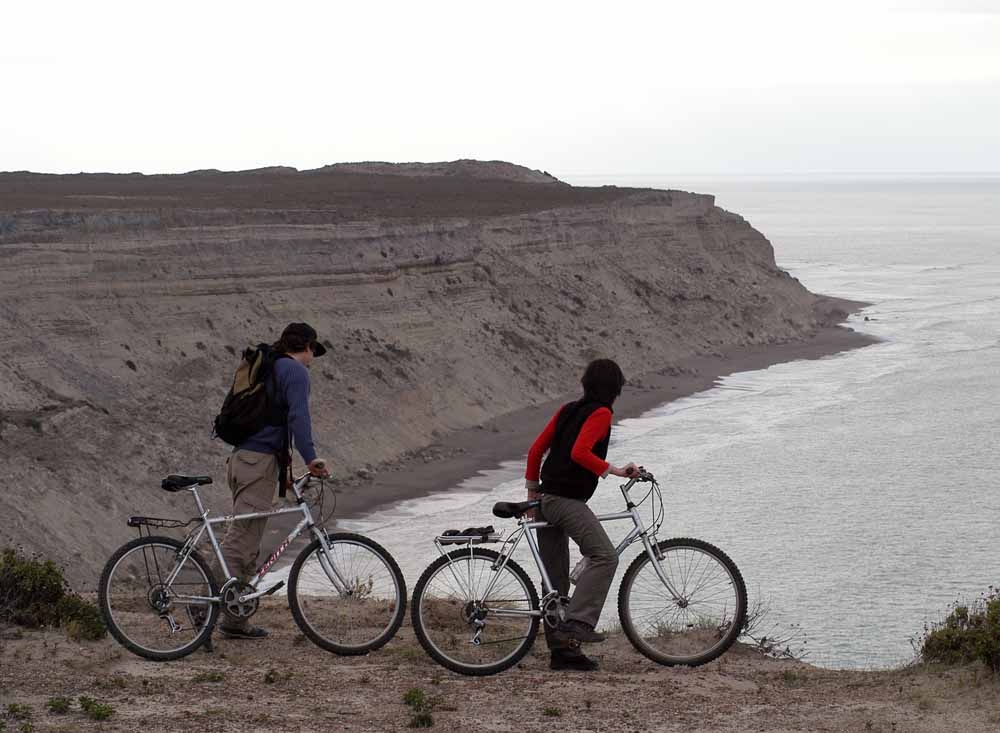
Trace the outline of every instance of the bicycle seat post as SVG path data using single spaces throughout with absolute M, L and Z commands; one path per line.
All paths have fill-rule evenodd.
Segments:
M 207 512 L 202 502 L 197 490 L 197 485 L 192 486 L 188 489 L 192 494 L 196 503 L 200 517 L 204 518 L 206 516 Z

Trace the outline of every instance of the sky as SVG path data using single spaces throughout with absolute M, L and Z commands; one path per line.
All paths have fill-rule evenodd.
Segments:
M 349 161 L 507 160 L 557 175 L 694 173 L 731 175 L 832 172 L 1000 172 L 1000 0 L 732 1 L 503 2 L 294 2 L 174 1 L 170 3 L 34 0 L 5 4 L 0 49 L 0 170 L 172 173 L 205 168 L 235 170 L 283 164 L 302 169 Z

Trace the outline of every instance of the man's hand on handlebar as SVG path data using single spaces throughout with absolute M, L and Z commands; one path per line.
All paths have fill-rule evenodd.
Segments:
M 328 469 L 327 469 L 325 460 L 320 458 L 316 458 L 308 464 L 309 473 L 313 476 L 321 478 L 327 478 L 331 475 Z

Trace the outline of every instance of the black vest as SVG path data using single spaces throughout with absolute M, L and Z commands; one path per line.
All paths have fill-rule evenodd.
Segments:
M 586 502 L 594 494 L 600 477 L 571 460 L 572 449 L 586 420 L 597 410 L 608 405 L 582 399 L 568 404 L 561 409 L 556 423 L 554 435 L 546 458 L 541 469 L 541 492 L 579 500 Z M 607 434 L 594 445 L 592 452 L 602 460 L 606 458 L 610 437 L 610 427 Z

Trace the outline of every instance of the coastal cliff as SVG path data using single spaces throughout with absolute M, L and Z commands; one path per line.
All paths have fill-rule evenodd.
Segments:
M 67 566 L 70 577 L 91 584 L 110 551 L 131 534 L 123 521 L 130 514 L 190 516 L 189 497 L 171 498 L 156 487 L 168 472 L 210 473 L 221 479 L 227 446 L 211 439 L 210 428 L 243 347 L 276 336 L 288 321 L 309 321 L 330 351 L 312 368 L 312 413 L 318 448 L 342 478 L 419 451 L 449 432 L 573 391 L 582 365 L 599 356 L 613 356 L 628 375 L 669 374 L 688 356 L 712 354 L 733 346 L 778 344 L 805 339 L 846 314 L 777 267 L 769 241 L 741 217 L 716 207 L 712 196 L 677 191 L 570 187 L 533 170 L 519 178 L 504 166 L 496 177 L 465 160 L 460 167 L 408 168 L 395 176 L 385 163 L 302 171 L 280 168 L 232 174 L 204 171 L 177 176 L 0 174 L 0 421 L 1 539 L 44 551 Z M 228 491 L 219 485 L 207 493 L 216 509 L 225 509 Z

